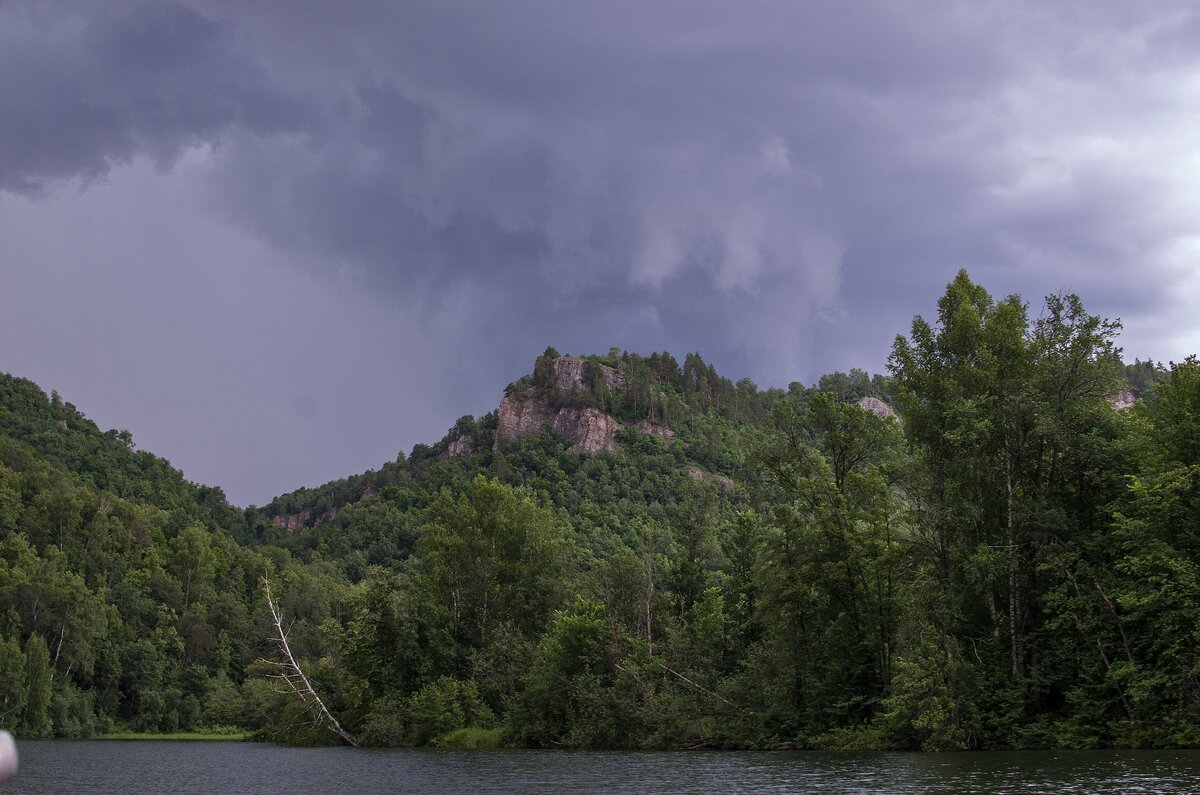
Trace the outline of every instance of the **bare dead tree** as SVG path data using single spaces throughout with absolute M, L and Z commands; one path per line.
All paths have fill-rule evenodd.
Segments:
M 654 666 L 679 679 L 697 691 L 716 699 L 728 706 L 740 711 L 746 712 L 750 711 L 715 692 L 700 685 L 691 679 L 660 662 L 654 662 Z M 648 693 L 650 689 L 646 682 L 639 676 L 637 672 L 624 666 L 618 662 L 613 661 L 613 669 L 629 676 Z
M 281 612 L 271 594 L 269 579 L 263 577 L 263 591 L 274 623 L 275 635 L 272 640 L 280 660 L 259 659 L 262 663 L 277 672 L 267 675 L 281 684 L 281 692 L 293 692 L 298 696 L 306 707 L 313 715 L 313 724 L 324 723 L 350 745 L 357 747 L 357 742 L 341 725 L 326 706 L 299 665 L 290 648 L 286 635 Z
M 744 710 L 744 708 L 736 704 L 717 693 L 706 688 L 700 685 L 684 675 L 674 670 L 662 663 L 658 661 L 657 666 L 669 674 L 673 675 L 699 692 L 710 696 L 737 710 Z

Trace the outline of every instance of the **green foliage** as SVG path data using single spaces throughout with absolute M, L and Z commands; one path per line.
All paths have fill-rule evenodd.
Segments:
M 29 636 L 26 645 L 25 674 L 24 678 L 26 685 L 25 707 L 21 727 L 21 735 L 32 738 L 48 737 L 53 729 L 51 721 L 52 676 L 48 646 L 42 636 L 36 633 Z
M 464 734 L 464 729 L 479 732 L 493 732 L 496 722 L 494 714 L 480 698 L 474 682 L 456 680 L 450 677 L 442 677 L 425 686 L 407 698 L 400 698 L 393 694 L 377 701 L 366 720 L 363 733 L 363 740 L 371 745 L 388 746 L 443 744 L 452 747 L 457 743 L 469 743 L 472 736 L 476 742 L 485 742 L 481 736 Z
M 55 734 L 60 737 L 76 739 L 89 738 L 97 733 L 97 719 L 94 702 L 94 692 L 80 688 L 72 682 L 68 681 L 62 683 L 56 688 L 51 700 L 51 716 Z
M 551 347 L 505 392 L 554 407 L 591 406 L 621 421 L 616 454 L 584 457 L 549 427 L 496 447 L 497 414 L 460 418 L 443 439 L 370 471 L 239 511 L 217 490 L 189 483 L 165 461 L 135 449 L 127 432 L 102 432 L 69 404 L 20 379 L 0 375 L 0 724 L 28 736 L 87 736 L 116 729 L 169 734 L 220 726 L 295 745 L 342 742 L 308 700 L 280 687 L 275 629 L 259 590 L 266 574 L 284 617 L 290 651 L 329 710 L 362 744 L 492 748 L 502 743 L 558 748 L 812 747 L 849 750 L 1041 747 L 1195 746 L 1200 734 L 1200 363 L 1120 365 L 1113 323 L 1088 314 L 1075 296 L 1049 296 L 1034 320 L 1018 295 L 996 300 L 961 271 L 947 287 L 932 323 L 918 317 L 893 347 L 888 377 L 852 370 L 779 390 L 725 378 L 697 354 L 641 356 L 621 350 L 566 360 L 581 388 L 560 387 L 564 359 Z M 865 396 L 893 404 L 902 420 L 880 418 L 856 405 Z M 1134 409 L 1117 413 L 1110 402 L 1125 387 L 1140 397 Z
M 0 639 L 0 727 L 11 731 L 16 729 L 22 717 L 27 697 L 27 677 L 26 660 L 19 643 L 11 638 Z
M 216 723 L 202 728 L 208 731 L 213 732 L 215 727 L 230 727 L 231 731 L 225 733 L 236 733 L 242 731 L 241 727 L 246 719 L 246 702 L 241 693 L 225 673 L 221 672 L 208 683 L 203 696 L 203 713 L 205 719 Z
M 1149 360 L 1143 361 L 1135 358 L 1134 363 L 1124 365 L 1123 370 L 1124 379 L 1136 396 L 1143 398 L 1150 397 L 1156 385 L 1170 381 L 1170 371 L 1161 364 Z
M 435 739 L 431 744 L 440 748 L 467 750 L 496 749 L 504 746 L 504 730 L 500 728 L 489 728 L 465 727 L 450 732 Z
M 521 498 L 508 486 L 481 476 L 472 481 L 466 493 L 456 500 L 445 490 L 430 507 L 417 547 L 432 599 L 450 609 L 451 632 L 457 642 L 468 648 L 481 648 L 499 625 L 509 621 L 523 634 L 537 634 L 559 599 L 565 553 L 562 530 L 551 513 L 528 498 Z
M 541 640 L 526 680 L 521 699 L 515 708 L 514 730 L 519 740 L 526 744 L 552 747 L 567 744 L 579 746 L 623 745 L 621 736 L 620 701 L 613 698 L 613 671 L 605 611 L 601 604 L 579 597 L 572 610 L 556 612 L 551 631 Z
M 411 744 L 420 745 L 426 744 L 443 735 L 468 727 L 488 729 L 495 723 L 494 715 L 480 699 L 474 682 L 454 680 L 448 677 L 443 677 L 421 689 L 410 698 L 407 705 L 408 727 L 407 738 Z

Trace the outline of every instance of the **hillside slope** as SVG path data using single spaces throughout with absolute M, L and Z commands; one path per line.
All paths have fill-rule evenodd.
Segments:
M 462 417 L 442 439 L 371 471 L 240 511 L 114 431 L 103 432 L 67 403 L 18 378 L 0 375 L 0 724 L 24 736 L 85 736 L 118 727 L 155 731 L 225 727 L 297 744 L 342 741 L 293 694 L 280 691 L 264 579 L 276 596 L 292 651 L 341 725 L 363 745 L 512 743 L 546 747 L 722 747 L 957 748 L 1200 745 L 1200 524 L 1200 458 L 1200 363 L 1119 366 L 1112 324 L 1087 314 L 1075 297 L 1051 296 L 1036 322 L 1018 297 L 996 301 L 962 272 L 946 289 L 933 324 L 919 318 L 893 348 L 890 379 L 835 372 L 813 388 L 768 389 L 723 378 L 694 353 L 681 364 L 667 354 L 566 357 L 549 348 L 483 418 Z M 1114 400 L 1131 383 L 1146 400 Z

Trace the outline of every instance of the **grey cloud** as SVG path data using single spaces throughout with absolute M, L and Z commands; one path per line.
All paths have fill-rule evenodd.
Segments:
M 1013 11 L 971 4 L 943 7 L 882 3 L 816 11 L 785 4 L 753 4 L 737 15 L 722 4 L 616 4 L 601 11 L 546 3 L 507 7 L 449 3 L 430 8 L 364 4 L 345 14 L 318 3 L 291 15 L 270 7 L 200 6 L 213 20 L 177 6 L 141 6 L 89 21 L 71 44 L 84 55 L 57 72 L 91 74 L 89 115 L 81 113 L 78 142 L 50 135 L 58 150 L 29 160 L 25 187 L 45 176 L 97 173 L 141 150 L 165 160 L 190 144 L 221 141 L 223 153 L 211 181 L 213 202 L 281 248 L 326 267 L 345 269 L 419 307 L 466 280 L 482 280 L 523 315 L 545 300 L 583 315 L 617 285 L 637 311 L 671 302 L 680 278 L 701 278 L 713 295 L 692 295 L 690 305 L 718 313 L 733 302 L 727 324 L 755 306 L 755 289 L 775 271 L 772 287 L 789 291 L 793 314 L 826 314 L 877 280 L 896 284 L 895 271 L 926 273 L 943 251 L 959 252 L 940 272 L 965 264 L 997 268 L 1023 253 L 1105 248 L 1094 238 L 1138 186 L 1117 180 L 1068 207 L 1038 206 L 1035 198 L 1010 211 L 988 191 L 1021 168 L 1003 153 L 1016 130 L 1004 97 L 1042 69 L 1069 83 L 1092 71 L 1118 72 L 1133 58 L 1156 67 L 1181 55 L 1190 18 L 1093 4 L 1069 14 L 1030 7 Z M 307 83 L 283 40 L 298 36 L 328 68 L 320 83 Z M 279 73 L 297 72 L 296 102 L 271 89 L 255 59 L 274 59 Z M 788 152 L 788 168 L 766 175 L 754 157 L 768 140 Z M 60 53 L 64 34 L 43 28 Z M 862 259 L 887 249 L 890 262 Z M 1087 206 L 1091 196 L 1104 196 L 1105 208 Z M 1124 251 L 1092 252 L 1109 261 Z
M 269 86 L 261 68 L 238 42 L 232 28 L 212 21 L 186 7 L 172 3 L 138 4 L 115 3 L 90 7 L 7 5 L 0 11 L 0 101 L 7 122 L 0 128 L 0 189 L 34 194 L 62 181 L 100 179 L 114 166 L 142 154 L 166 166 L 186 148 L 218 142 L 223 131 L 235 126 L 264 134 L 285 128 L 295 108 Z
M 425 334 L 405 341 L 430 359 L 452 358 L 462 369 L 446 389 L 490 396 L 548 343 L 568 350 L 700 350 L 731 374 L 777 385 L 852 366 L 881 369 L 892 337 L 964 266 L 995 293 L 1077 290 L 1093 310 L 1147 324 L 1154 314 L 1183 318 L 1200 287 L 1180 287 L 1180 258 L 1194 236 L 1193 78 L 1199 64 L 1200 24 L 1187 5 L 871 2 L 850 4 L 615 2 L 592 7 L 555 2 L 402 4 L 196 0 L 187 4 L 121 5 L 112 10 L 10 5 L 0 12 L 0 106 L 21 124 L 0 128 L 0 190 L 47 193 L 58 182 L 102 176 L 116 165 L 145 155 L 166 166 L 197 146 L 212 151 L 180 176 L 213 216 L 257 238 L 301 269 L 352 283 Z

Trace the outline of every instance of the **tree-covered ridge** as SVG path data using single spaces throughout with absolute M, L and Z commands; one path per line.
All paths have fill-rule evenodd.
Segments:
M 28 736 L 82 735 L 118 726 L 155 730 L 231 724 L 281 742 L 341 742 L 302 700 L 277 688 L 272 622 L 261 587 L 268 577 L 295 657 L 339 724 L 361 744 L 512 744 L 551 747 L 692 747 L 985 748 L 1197 745 L 1200 727 L 1200 542 L 1200 363 L 1121 366 L 1113 323 L 1091 316 L 1074 296 L 1049 297 L 1034 321 L 1020 297 L 996 300 L 962 272 L 948 287 L 931 322 L 918 317 L 892 349 L 889 377 L 834 373 L 811 388 L 768 389 L 722 378 L 697 355 L 563 357 L 550 348 L 506 398 L 602 412 L 619 423 L 614 452 L 585 456 L 548 424 L 497 445 L 498 413 L 460 420 L 441 441 L 368 472 L 242 511 L 69 409 L 21 380 L 5 379 L 0 447 L 0 722 Z M 903 420 L 878 416 L 855 405 L 863 397 L 884 397 Z M 1114 395 L 1131 386 L 1145 398 L 1127 412 L 1114 409 Z
M 32 453 L 73 473 L 89 488 L 116 496 L 149 504 L 188 518 L 239 529 L 240 515 L 229 506 L 221 489 L 192 484 L 166 460 L 145 451 L 136 450 L 131 434 L 127 431 L 110 430 L 104 433 L 88 418 L 54 392 L 47 396 L 34 382 L 0 372 L 0 436 L 24 443 Z
M 285 604 L 299 615 L 307 615 L 297 600 L 319 591 L 325 601 L 334 581 L 320 579 L 319 569 L 294 562 L 286 551 L 264 545 L 251 549 L 237 539 L 250 537 L 256 514 L 229 506 L 220 490 L 191 484 L 164 460 L 135 449 L 127 432 L 102 432 L 73 407 L 23 379 L 0 374 L 0 724 L 24 737 L 85 736 L 120 728 L 154 732 L 222 727 L 234 731 L 259 726 L 277 709 L 273 689 L 251 670 L 269 634 L 260 588 L 264 575 L 305 584 L 289 593 Z
M 242 710 L 236 688 L 255 644 L 247 596 L 263 566 L 249 550 L 239 546 L 225 530 L 213 530 L 191 517 L 204 507 L 195 503 L 193 511 L 171 511 L 99 490 L 78 475 L 40 457 L 23 443 L 0 437 L 0 634 L 11 653 L 4 656 L 3 724 L 27 736 L 85 736 L 121 723 L 149 731 L 194 725 L 202 721 L 225 723 Z
M 675 467 L 734 477 L 741 469 L 746 445 L 768 417 L 772 407 L 788 395 L 803 394 L 807 389 L 794 381 L 786 391 L 776 388 L 761 390 L 747 377 L 735 383 L 721 375 L 697 353 L 689 353 L 681 364 L 667 351 L 644 356 L 613 348 L 605 355 L 567 356 L 550 347 L 534 361 L 533 371 L 506 386 L 503 395 L 535 397 L 550 407 L 585 406 L 601 410 L 625 426 L 617 435 L 618 446 L 635 457 L 659 448 L 651 441 L 639 440 L 638 435 L 660 435 Z M 445 483 L 443 472 L 459 467 L 438 464 L 454 454 L 453 443 L 465 439 L 472 461 L 469 471 L 485 471 L 511 482 L 540 487 L 532 475 L 537 462 L 528 459 L 537 445 L 516 444 L 496 451 L 497 414 L 493 411 L 479 418 L 464 416 L 434 445 L 417 444 L 409 456 L 400 456 L 380 469 L 278 497 L 260 511 L 269 518 L 291 517 L 295 524 L 312 526 L 332 520 L 341 508 L 389 486 L 415 486 L 414 479 Z M 890 399 L 886 377 L 855 370 L 822 376 L 817 390 L 836 392 L 840 400 L 855 401 L 866 396 Z M 556 381 L 555 363 L 572 359 L 583 361 L 581 384 L 565 388 Z M 509 459 L 515 456 L 520 464 L 510 474 Z M 583 462 L 563 462 L 572 472 Z M 627 432 L 640 426 L 640 434 Z

